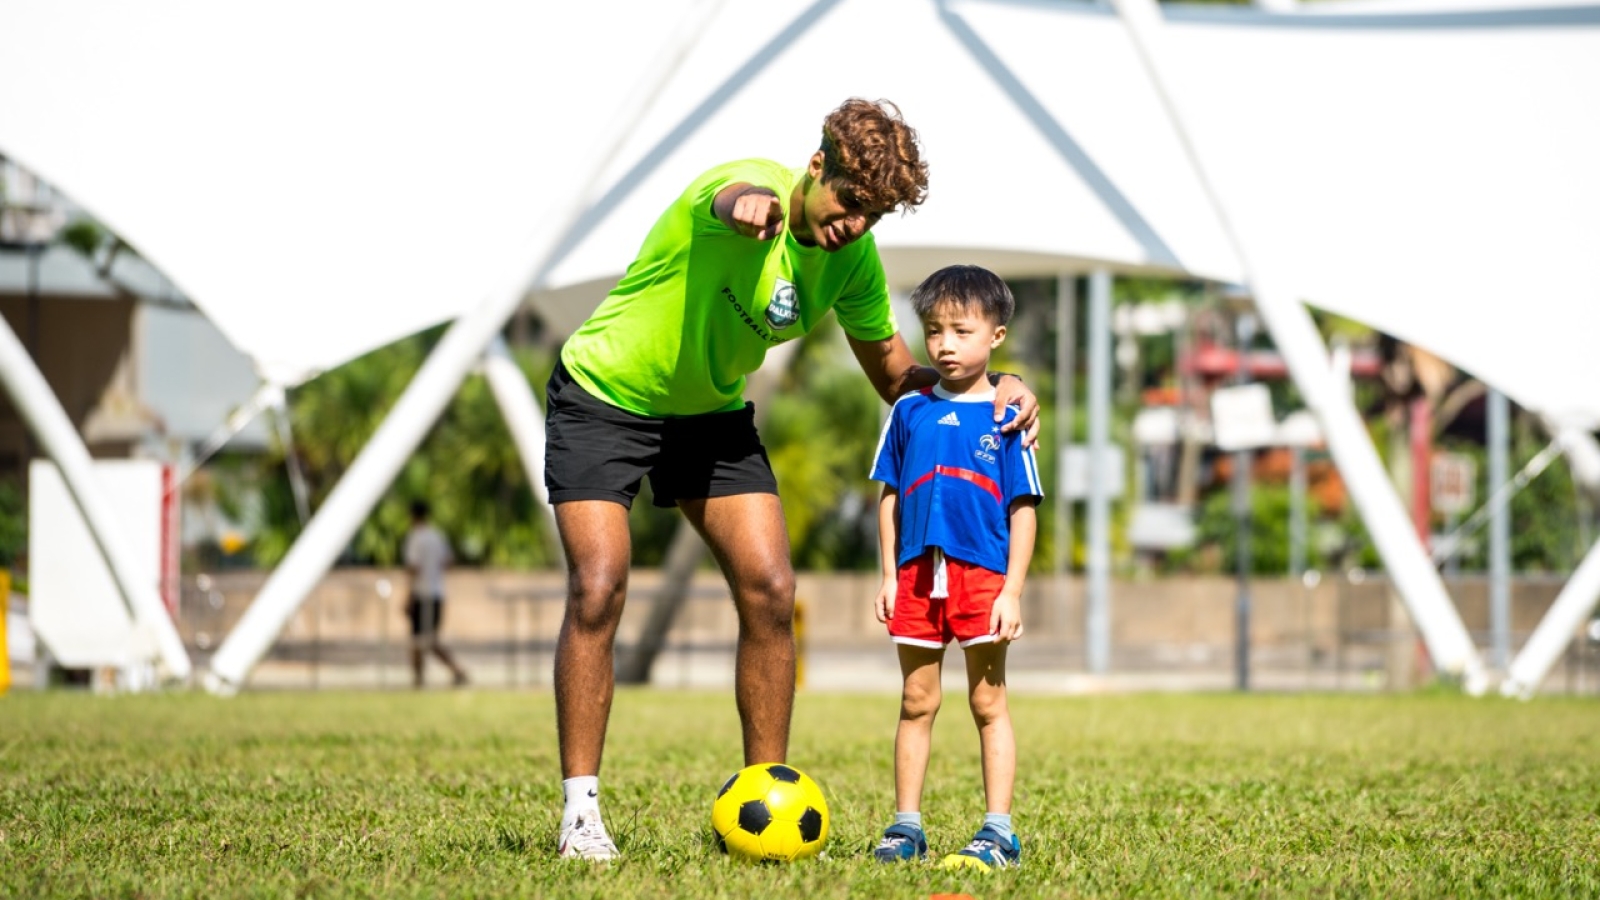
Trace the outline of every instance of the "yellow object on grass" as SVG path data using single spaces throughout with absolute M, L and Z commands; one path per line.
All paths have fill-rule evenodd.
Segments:
M 945 857 L 941 864 L 942 868 L 948 870 L 974 870 L 987 875 L 993 871 L 992 867 L 977 857 L 956 854 L 952 854 Z

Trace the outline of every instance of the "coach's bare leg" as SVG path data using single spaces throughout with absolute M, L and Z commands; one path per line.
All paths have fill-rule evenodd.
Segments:
M 746 765 L 786 761 L 796 677 L 793 624 L 795 581 L 780 500 L 776 495 L 762 493 L 680 502 L 680 509 L 706 540 L 729 582 L 739 619 L 735 689 L 742 729 Z
M 554 660 L 554 680 L 562 779 L 599 774 L 607 725 L 614 692 L 613 645 L 624 606 L 631 547 L 627 508 L 612 501 L 571 501 L 555 505 L 556 519 L 568 563 L 568 598 Z

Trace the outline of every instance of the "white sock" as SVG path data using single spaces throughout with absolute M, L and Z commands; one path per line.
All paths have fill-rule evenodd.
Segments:
M 991 812 L 986 814 L 983 827 L 987 827 L 1006 840 L 1010 840 L 1014 834 L 1012 826 L 1012 815 Z
M 573 824 L 578 814 L 590 810 L 598 811 L 599 805 L 598 776 L 580 776 L 563 780 L 564 806 L 560 828 L 564 830 Z

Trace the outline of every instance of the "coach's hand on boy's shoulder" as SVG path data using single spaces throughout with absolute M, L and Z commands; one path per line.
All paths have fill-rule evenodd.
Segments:
M 1018 414 L 1011 422 L 1002 427 L 1002 432 L 1022 431 L 1024 448 L 1032 448 L 1036 444 L 1040 427 L 1038 400 L 1018 376 L 1008 373 L 990 372 L 996 390 L 995 398 L 994 421 L 1002 421 L 1006 405 L 1018 407 Z

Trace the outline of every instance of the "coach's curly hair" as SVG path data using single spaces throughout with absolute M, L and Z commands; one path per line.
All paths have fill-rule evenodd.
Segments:
M 897 106 L 885 99 L 874 102 L 852 97 L 828 115 L 824 122 L 820 149 L 824 156 L 822 180 L 837 188 L 846 187 L 860 206 L 873 210 L 913 209 L 926 200 L 928 180 L 927 164 L 922 161 L 916 131 L 904 122 Z

